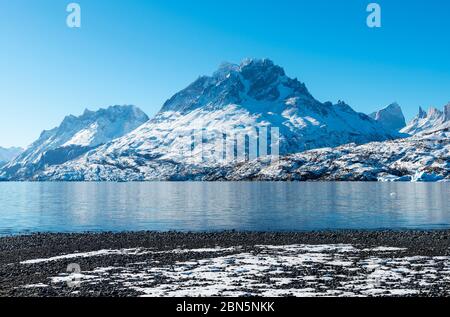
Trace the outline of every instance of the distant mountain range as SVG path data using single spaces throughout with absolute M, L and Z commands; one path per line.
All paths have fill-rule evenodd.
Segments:
M 442 112 L 434 110 L 425 115 L 423 111 L 407 126 L 400 106 L 395 103 L 371 115 L 356 112 L 344 102 L 320 102 L 313 97 L 303 83 L 287 76 L 284 69 L 267 59 L 248 59 L 239 64 L 223 64 L 213 75 L 200 77 L 185 89 L 176 94 L 163 105 L 161 111 L 151 120 L 138 108 L 130 106 L 117 106 L 95 112 L 87 111 L 80 117 L 68 116 L 58 128 L 43 132 L 38 140 L 0 170 L 0 180 L 99 181 L 184 180 L 367 180 L 398 180 L 413 181 L 449 179 L 449 140 L 448 135 L 449 105 Z M 409 134 L 419 135 L 408 138 Z M 240 150 L 244 156 L 237 155 Z
M 107 143 L 132 131 L 144 123 L 149 119 L 146 114 L 136 107 L 132 106 L 114 106 L 107 109 L 101 109 L 95 112 L 87 110 L 80 116 L 76 117 L 71 115 L 66 117 L 62 122 L 60 126 L 48 131 L 43 131 L 38 139 L 19 155 L 12 160 L 1 169 L 0 176 L 9 179 L 23 180 L 32 179 L 35 174 L 51 166 L 58 165 L 77 158 L 90 150 L 94 149 L 100 145 Z
M 443 111 L 441 111 L 433 107 L 432 107 L 426 112 L 421 108 L 419 109 L 419 113 L 406 127 L 401 130 L 402 133 L 410 134 L 411 135 L 432 133 L 438 131 L 450 128 L 450 103 L 445 106 Z
M 15 158 L 17 156 L 22 152 L 23 152 L 23 149 L 19 147 L 15 147 L 7 148 L 0 147 L 0 167 L 4 165 L 8 162 Z

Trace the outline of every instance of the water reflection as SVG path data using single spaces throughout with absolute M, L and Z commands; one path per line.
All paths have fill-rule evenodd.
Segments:
M 170 230 L 193 231 L 226 230 L 295 230 L 345 229 L 414 228 L 426 229 L 450 227 L 450 187 L 449 183 L 423 184 L 397 183 L 0 183 L 0 234 L 10 234 L 30 232 L 69 232 L 92 231 L 151 230 L 165 231 Z

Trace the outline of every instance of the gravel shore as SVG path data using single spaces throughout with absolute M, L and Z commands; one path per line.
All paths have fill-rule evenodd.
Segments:
M 331 231 L 326 232 L 276 233 L 253 233 L 231 232 L 209 233 L 165 233 L 147 232 L 125 233 L 48 234 L 7 237 L 0 238 L 0 296 L 240 296 L 450 296 L 450 231 Z

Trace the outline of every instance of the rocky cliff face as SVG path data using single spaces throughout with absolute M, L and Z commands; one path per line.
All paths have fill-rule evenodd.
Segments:
M 406 121 L 401 108 L 397 103 L 393 103 L 386 107 L 381 110 L 371 114 L 370 117 L 385 127 L 386 129 L 394 131 L 399 131 L 406 126 Z

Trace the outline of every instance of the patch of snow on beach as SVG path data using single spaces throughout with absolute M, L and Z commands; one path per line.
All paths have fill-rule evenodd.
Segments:
M 76 277 L 81 281 L 80 290 L 99 283 L 107 283 L 121 289 L 137 292 L 143 296 L 159 297 L 164 296 L 226 296 L 295 296 L 299 297 L 322 296 L 398 296 L 426 294 L 432 290 L 434 286 L 450 280 L 450 257 L 426 257 L 422 256 L 408 257 L 400 255 L 406 250 L 401 248 L 381 247 L 366 249 L 359 249 L 351 245 L 307 245 L 269 246 L 259 245 L 249 249 L 242 248 L 180 249 L 169 251 L 146 251 L 144 258 L 139 258 L 139 262 L 130 263 L 122 267 L 107 267 L 83 272 Z M 66 273 L 50 279 L 53 285 L 70 281 L 74 277 Z M 155 258 L 163 253 L 170 253 L 171 260 L 162 263 Z M 128 255 L 143 255 L 141 248 L 128 252 Z M 117 253 L 98 251 L 95 256 L 106 256 Z M 185 257 L 192 252 L 192 260 Z
M 24 265 L 38 264 L 42 263 L 49 262 L 64 260 L 79 258 L 83 258 L 103 256 L 112 255 L 133 255 L 142 254 L 142 249 L 124 249 L 120 250 L 102 250 L 90 252 L 69 254 L 58 256 L 48 258 L 27 260 L 20 263 Z
M 104 256 L 113 255 L 144 255 L 150 253 L 184 253 L 188 252 L 201 253 L 224 252 L 234 250 L 234 248 L 221 248 L 218 247 L 214 248 L 209 248 L 191 249 L 187 250 L 177 249 L 169 251 L 151 251 L 150 249 L 134 248 L 130 249 L 110 250 L 102 250 L 89 252 L 79 253 L 75 253 L 63 255 L 47 258 L 37 259 L 33 259 L 20 262 L 20 264 L 26 265 L 37 264 L 56 261 L 72 259 L 79 258 L 83 258 Z

